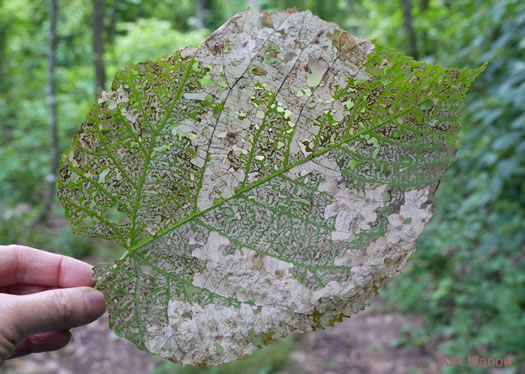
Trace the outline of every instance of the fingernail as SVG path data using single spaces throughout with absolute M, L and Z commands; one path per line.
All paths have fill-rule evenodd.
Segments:
M 95 319 L 99 317 L 104 313 L 106 308 L 104 296 L 100 291 L 95 290 L 89 291 L 85 294 L 86 305 L 88 314 L 90 318 Z

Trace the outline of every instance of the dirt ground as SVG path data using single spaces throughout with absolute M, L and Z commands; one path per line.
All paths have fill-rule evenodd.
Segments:
M 303 335 L 302 339 L 306 344 L 304 348 L 292 353 L 292 359 L 298 372 L 308 374 L 361 374 L 365 373 L 414 374 L 431 374 L 440 372 L 435 364 L 435 355 L 429 343 L 417 344 L 411 339 L 407 331 L 423 327 L 424 321 L 421 317 L 410 320 L 400 314 L 388 310 L 386 304 L 379 298 L 375 298 L 370 307 L 352 317 L 331 328 Z
M 380 298 L 376 298 L 370 307 L 354 316 L 331 328 L 301 335 L 302 347 L 291 354 L 293 368 L 286 373 L 325 374 L 359 374 L 363 373 L 414 374 L 427 374 L 440 373 L 434 362 L 435 356 L 433 349 L 425 345 L 419 347 L 411 342 L 407 331 L 421 327 L 424 322 L 422 318 L 408 319 L 397 313 L 387 310 L 386 305 Z M 134 374 L 150 373 L 155 369 L 155 363 L 148 354 L 140 351 L 132 344 L 123 339 L 118 338 L 107 326 L 107 316 L 87 326 L 73 330 L 74 340 L 67 347 L 57 352 L 43 353 L 8 361 L 2 372 L 9 374 L 89 374 L 93 373 Z

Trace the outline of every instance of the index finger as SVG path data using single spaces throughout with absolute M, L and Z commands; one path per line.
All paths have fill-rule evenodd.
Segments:
M 62 288 L 86 286 L 94 286 L 95 282 L 91 279 L 92 275 L 92 267 L 88 264 L 70 257 L 55 254 L 28 247 L 15 245 L 9 246 L 0 246 L 0 286 L 6 286 L 16 284 L 27 284 Z

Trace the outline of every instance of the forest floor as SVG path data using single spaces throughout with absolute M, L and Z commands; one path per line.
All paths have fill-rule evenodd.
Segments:
M 290 359 L 291 367 L 279 373 L 334 374 L 388 373 L 393 374 L 427 374 L 440 373 L 435 362 L 435 354 L 428 342 L 418 346 L 410 337 L 410 331 L 421 329 L 424 323 L 423 318 L 408 318 L 388 309 L 387 304 L 377 296 L 372 302 L 371 306 L 365 310 L 331 328 L 297 336 L 298 348 L 292 352 Z M 134 345 L 116 336 L 107 326 L 107 315 L 96 322 L 73 331 L 74 339 L 68 346 L 57 352 L 43 353 L 8 361 L 3 369 L 6 374 L 84 374 L 91 373 L 140 374 L 153 372 L 158 363 L 147 354 L 138 350 Z
M 376 297 L 368 308 L 331 328 L 304 334 L 299 338 L 306 344 L 299 350 L 293 352 L 291 356 L 295 368 L 289 372 L 298 372 L 310 374 L 363 374 L 371 373 L 408 374 L 431 374 L 440 372 L 435 364 L 435 354 L 427 341 L 417 345 L 411 337 L 410 332 L 423 328 L 424 321 L 423 317 L 408 318 L 389 309 L 387 304 L 380 297 Z

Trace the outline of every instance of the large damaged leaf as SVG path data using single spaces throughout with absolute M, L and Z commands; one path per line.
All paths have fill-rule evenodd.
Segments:
M 416 61 L 393 50 L 353 36 L 309 13 L 290 10 L 270 13 L 248 11 L 234 16 L 197 48 L 188 48 L 156 61 L 131 65 L 115 76 L 111 92 L 102 92 L 63 158 L 59 181 L 59 195 L 75 233 L 118 241 L 126 251 L 116 263 L 96 266 L 97 285 L 106 295 L 112 328 L 141 348 L 182 364 L 212 366 L 235 360 L 293 331 L 308 331 L 329 326 L 363 309 L 385 282 L 399 272 L 415 249 L 415 241 L 432 215 L 431 203 L 441 176 L 453 160 L 457 148 L 458 116 L 467 87 L 482 70 L 448 69 Z

